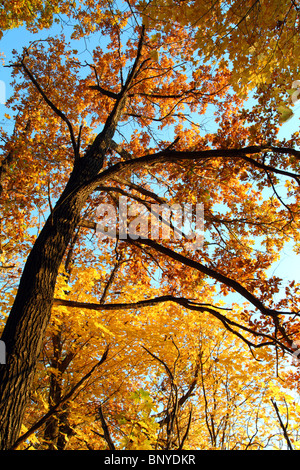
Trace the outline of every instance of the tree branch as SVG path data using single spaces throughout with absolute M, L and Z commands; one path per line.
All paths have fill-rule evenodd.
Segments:
M 195 161 L 199 161 L 214 158 L 240 158 L 245 160 L 260 169 L 266 170 L 292 178 L 296 179 L 300 183 L 300 174 L 295 173 L 279 169 L 259 162 L 247 156 L 264 152 L 269 151 L 280 154 L 286 154 L 291 155 L 300 160 L 300 151 L 287 147 L 276 147 L 265 145 L 261 146 L 252 146 L 235 149 L 218 149 L 191 151 L 181 151 L 170 149 L 165 149 L 153 154 L 148 154 L 141 157 L 132 159 L 128 161 L 119 162 L 103 171 L 98 175 L 86 183 L 82 183 L 84 187 L 91 186 L 91 191 L 100 183 L 116 176 L 120 176 L 124 172 L 137 169 L 150 167 L 158 164 L 188 160 Z
M 108 426 L 105 419 L 102 409 L 101 405 L 100 404 L 98 408 L 98 412 L 100 419 L 101 423 L 104 434 L 104 438 L 106 441 L 108 445 L 110 450 L 115 450 L 115 446 L 111 438 Z
M 254 306 L 262 313 L 266 315 L 272 315 L 280 313 L 269 309 L 265 307 L 261 301 L 257 298 L 243 286 L 236 281 L 215 270 L 204 265 L 199 262 L 194 260 L 174 251 L 169 248 L 158 243 L 150 239 L 140 239 L 133 242 L 137 245 L 146 245 L 153 248 L 158 252 L 167 256 L 185 265 L 193 268 L 206 275 L 231 288 L 237 292 L 250 302 Z M 128 241 L 132 242 L 129 238 Z
M 92 85 L 88 88 L 99 91 L 100 93 L 104 95 L 114 99 L 118 99 L 119 95 L 118 94 L 113 92 L 109 90 L 107 90 L 103 88 L 99 85 Z
M 120 118 L 124 109 L 126 103 L 128 92 L 133 81 L 137 70 L 141 55 L 144 39 L 145 32 L 145 28 L 146 27 L 142 26 L 141 33 L 137 49 L 137 54 L 133 65 L 124 85 L 121 90 L 121 92 L 117 95 L 115 104 L 105 123 L 103 130 L 96 136 L 87 153 L 86 156 L 93 155 L 99 152 L 105 154 L 109 147 L 111 147 L 111 142 L 113 137 Z
M 40 94 L 44 100 L 53 111 L 58 116 L 66 123 L 69 130 L 70 135 L 73 149 L 74 153 L 75 159 L 79 158 L 78 146 L 75 137 L 72 126 L 69 120 L 65 114 L 54 104 L 46 94 L 30 70 L 26 65 L 23 58 L 20 64 L 15 64 L 14 66 L 22 67 L 24 71 L 28 77 Z

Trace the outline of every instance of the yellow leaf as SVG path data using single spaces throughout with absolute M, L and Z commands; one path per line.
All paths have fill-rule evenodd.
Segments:
M 159 52 L 156 50 L 152 51 L 151 51 L 150 55 L 153 60 L 157 62 L 159 61 Z

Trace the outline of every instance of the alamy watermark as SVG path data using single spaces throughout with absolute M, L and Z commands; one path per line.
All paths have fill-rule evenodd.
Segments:
M 4 342 L 5 341 L 0 340 L 0 364 L 6 364 L 6 346 Z
M 148 239 L 149 235 L 152 240 L 168 240 L 172 238 L 177 241 L 181 239 L 185 241 L 185 248 L 193 251 L 199 249 L 203 246 L 204 234 L 204 207 L 203 203 L 191 204 L 148 204 L 148 211 L 143 204 L 135 202 L 129 205 L 127 196 L 120 196 L 118 203 L 118 212 L 113 204 L 101 204 L 97 207 L 96 214 L 97 218 L 96 231 L 100 239 L 111 238 L 117 238 L 124 240 L 130 238 L 134 240 L 141 239 Z

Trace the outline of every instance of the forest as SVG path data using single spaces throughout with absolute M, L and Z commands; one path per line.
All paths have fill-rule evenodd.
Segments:
M 300 281 L 297 262 L 300 254 L 300 137 L 299 130 L 300 73 L 300 0 L 1 0 L 0 5 L 0 379 L 0 450 L 184 451 L 221 450 L 300 450 L 300 387 Z

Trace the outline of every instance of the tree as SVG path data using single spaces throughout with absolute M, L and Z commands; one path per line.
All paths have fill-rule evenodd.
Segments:
M 292 88 L 292 84 L 298 80 L 298 60 L 299 52 L 298 48 L 299 20 L 300 4 L 295 0 L 271 1 L 243 0 L 231 1 L 223 0 L 219 2 L 196 0 L 172 2 L 172 9 L 168 0 L 157 0 L 148 2 L 141 2 L 139 8 L 149 26 L 157 26 L 159 20 L 159 28 L 168 29 L 170 20 L 174 21 L 189 28 L 190 38 L 190 47 L 196 51 L 200 58 L 207 61 L 213 60 L 224 61 L 232 66 L 231 84 L 236 92 L 247 96 L 250 90 L 257 89 L 259 93 L 273 98 L 277 104 L 275 118 L 279 115 L 282 122 L 292 117 L 291 107 L 294 101 L 288 98 L 288 93 L 298 99 L 298 82 Z
M 175 22 L 164 30 L 157 21 L 153 26 L 145 24 L 145 14 L 139 14 L 133 1 L 122 5 L 104 1 L 83 5 L 69 15 L 76 21 L 70 43 L 62 36 L 34 42 L 15 55 L 15 60 L 9 65 L 15 78 L 15 93 L 8 103 L 15 120 L 14 132 L 10 135 L 2 131 L 1 204 L 4 215 L 2 242 L 4 283 L 9 286 L 15 283 L 20 263 L 22 270 L 15 296 L 5 294 L 3 303 L 8 315 L 2 336 L 7 352 L 7 365 L 0 365 L 0 449 L 11 449 L 17 441 L 53 306 L 90 310 L 92 319 L 100 311 L 117 311 L 130 308 L 137 314 L 143 308 L 170 302 L 189 312 L 212 315 L 231 333 L 244 341 L 254 354 L 263 347 L 273 346 L 277 354 L 293 353 L 293 338 L 298 328 L 297 284 L 292 282 L 284 298 L 276 302 L 281 280 L 275 277 L 267 278 L 267 271 L 288 239 L 298 242 L 299 166 L 298 135 L 280 143 L 277 137 L 277 127 L 272 117 L 276 108 L 270 96 L 264 96 L 265 113 L 261 116 L 262 102 L 249 111 L 242 108 L 243 100 L 230 88 L 232 73 L 225 62 L 199 65 L 194 60 L 194 45 L 187 28 Z M 162 240 L 153 239 L 142 217 L 136 218 L 135 206 L 128 208 L 130 227 L 137 230 L 124 238 L 121 223 L 117 226 L 116 238 L 97 237 L 96 213 L 100 203 L 114 209 L 120 220 L 120 196 L 130 199 L 149 212 L 153 205 L 203 204 L 206 235 L 202 246 L 193 251 L 184 236 L 167 236 Z M 81 60 L 73 41 L 107 37 L 108 44 L 93 47 L 91 62 Z M 235 292 L 245 300 L 245 305 L 223 307 L 212 297 Z M 91 302 L 77 287 L 87 265 L 95 282 L 87 286 L 95 300 Z M 213 109 L 216 119 L 216 131 L 206 132 L 200 118 Z M 36 206 L 47 218 L 36 238 L 27 230 L 36 223 Z M 59 329 L 52 334 L 52 342 L 60 352 Z M 286 184 L 287 202 L 278 192 L 277 184 Z M 68 255 L 77 249 L 70 277 Z M 107 297 L 110 278 L 119 288 Z M 60 277 L 66 280 L 64 291 L 56 291 Z M 56 371 L 62 358 L 58 354 L 53 365 Z M 116 282 L 112 273 L 118 264 L 118 274 Z M 52 377 L 56 390 L 61 385 Z

